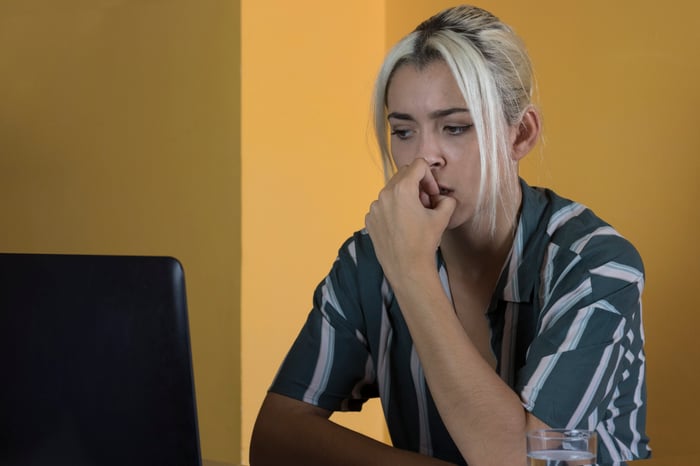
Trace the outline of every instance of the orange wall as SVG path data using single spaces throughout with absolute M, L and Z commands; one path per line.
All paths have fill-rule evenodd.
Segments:
M 242 5 L 242 130 L 243 270 L 242 294 L 243 460 L 247 462 L 247 448 L 254 420 L 265 393 L 278 367 L 310 310 L 313 289 L 328 271 L 342 242 L 354 231 L 362 227 L 366 210 L 382 183 L 382 173 L 369 136 L 369 101 L 373 78 L 383 53 L 383 7 L 377 0 L 338 1 L 306 0 L 291 2 L 284 0 L 243 0 Z M 353 427 L 361 426 L 370 435 L 383 438 L 383 424 L 377 403 L 373 403 L 365 422 L 353 414 L 333 418 Z
M 187 280 L 192 342 L 203 454 L 209 458 L 237 462 L 240 446 L 239 289 L 240 285 L 239 12 L 236 3 L 213 0 L 144 1 L 140 0 L 5 0 L 0 3 L 0 245 L 1 251 L 174 255 L 183 263 Z

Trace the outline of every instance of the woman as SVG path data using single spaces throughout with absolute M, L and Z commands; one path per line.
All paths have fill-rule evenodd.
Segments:
M 251 443 L 251 464 L 409 464 L 525 465 L 525 431 L 553 426 L 597 430 L 599 464 L 613 464 L 650 455 L 645 429 L 645 371 L 641 309 L 644 267 L 635 248 L 591 211 L 548 190 L 532 188 L 518 177 L 517 162 L 532 150 L 540 134 L 540 116 L 531 103 L 532 83 L 530 64 L 523 46 L 511 29 L 485 10 L 464 6 L 447 9 L 421 24 L 390 51 L 380 72 L 375 89 L 375 127 L 389 180 L 366 215 L 366 227 L 345 242 L 331 271 L 315 292 L 313 310 L 282 366 L 261 408 Z M 328 418 L 336 410 L 359 410 L 364 400 L 380 396 L 394 447 L 387 446 L 334 424 Z

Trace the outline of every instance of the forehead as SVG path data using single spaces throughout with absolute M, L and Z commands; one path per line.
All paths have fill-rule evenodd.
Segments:
M 406 111 L 434 110 L 438 108 L 459 107 L 466 107 L 466 102 L 448 65 L 443 60 L 437 60 L 420 67 L 410 63 L 405 63 L 396 68 L 387 86 L 387 108 L 391 111 L 399 110 Z

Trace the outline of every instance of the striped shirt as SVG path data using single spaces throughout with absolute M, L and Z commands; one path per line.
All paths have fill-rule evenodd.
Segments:
M 641 303 L 644 276 L 643 264 L 635 248 L 589 209 L 545 189 L 531 187 L 521 180 L 523 200 L 514 243 L 488 309 L 492 348 L 500 377 L 520 395 L 524 408 L 550 426 L 595 430 L 598 435 L 598 463 L 608 465 L 651 455 L 645 431 L 646 411 L 645 363 Z M 366 400 L 379 395 L 394 446 L 461 464 L 466 464 L 443 424 L 427 386 L 420 361 L 400 309 L 377 260 L 369 236 L 362 230 L 345 242 L 331 270 L 315 291 L 312 311 L 275 378 L 270 390 L 332 411 L 359 410 Z M 451 296 L 445 266 L 438 250 L 436 265 L 447 296 Z

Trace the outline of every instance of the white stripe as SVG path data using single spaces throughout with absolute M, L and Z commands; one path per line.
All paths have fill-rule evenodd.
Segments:
M 571 350 L 573 345 L 580 339 L 580 335 L 574 333 L 575 324 L 569 328 L 567 336 L 557 349 L 555 353 L 551 355 L 543 357 L 540 361 L 537 367 L 524 389 L 522 395 L 526 409 L 531 410 L 534 406 L 538 395 L 541 389 L 544 385 L 550 374 L 556 366 L 560 357 L 563 352 Z M 578 319 L 581 312 L 579 312 L 576 319 Z
M 547 233 L 551 236 L 559 227 L 567 222 L 571 219 L 579 215 L 586 210 L 586 207 L 578 203 L 573 202 L 555 213 L 551 216 L 547 229 Z
M 596 410 L 592 410 L 591 414 L 589 415 L 587 429 L 590 430 L 595 430 L 597 426 L 598 422 L 598 411 Z
M 604 444 L 606 449 L 610 455 L 611 459 L 613 462 L 611 466 L 619 464 L 623 460 L 618 451 L 619 443 L 614 440 L 604 426 L 602 424 L 595 430 L 598 435 L 599 445 L 600 443 Z M 606 466 L 610 465 L 610 463 L 606 463 Z
M 530 411 L 534 408 L 537 398 L 541 389 L 549 375 L 556 365 L 560 356 L 560 353 L 556 353 L 549 356 L 546 356 L 542 358 L 530 379 L 523 389 L 522 393 L 522 397 L 525 408 Z
M 587 278 L 575 289 L 559 298 L 556 302 L 552 304 L 550 308 L 543 317 L 539 333 L 552 326 L 569 310 L 571 309 L 585 297 L 591 294 L 592 290 L 590 279 Z
M 368 342 L 365 336 L 361 333 L 359 329 L 355 329 L 355 337 L 366 347 L 368 346 Z
M 579 340 L 580 336 L 584 329 L 585 325 L 577 330 L 577 322 L 587 321 L 589 312 L 589 308 L 585 308 L 578 311 L 575 321 L 570 327 L 567 336 L 559 346 L 554 354 L 546 356 L 542 358 L 522 392 L 522 396 L 526 409 L 531 410 L 534 406 L 540 391 L 550 374 L 556 366 L 558 360 L 563 352 L 571 350 Z
M 619 408 L 615 405 L 615 401 L 619 400 L 620 394 L 619 387 L 615 387 L 612 399 L 611 400 L 607 407 L 609 413 L 608 418 L 606 422 L 608 432 L 614 437 L 615 431 L 615 425 L 614 420 L 619 416 L 620 412 Z
M 326 304 L 330 304 L 335 311 L 346 320 L 347 319 L 337 298 L 331 281 L 330 276 L 327 276 L 324 282 L 324 286 L 322 288 L 322 301 L 321 310 L 324 315 L 326 314 Z
M 605 349 L 602 356 L 585 392 L 581 398 L 579 404 L 569 420 L 568 425 L 572 427 L 577 426 L 590 406 L 594 397 L 600 386 L 604 381 L 604 375 L 609 367 L 610 361 L 613 355 L 613 351 L 614 345 L 608 345 Z M 624 321 L 621 321 L 613 336 L 614 341 L 619 341 L 624 330 Z M 622 356 L 621 351 L 615 363 L 615 369 L 618 367 Z M 594 310 L 589 308 L 588 317 Z M 581 334 L 585 328 L 585 324 L 580 330 Z M 608 384 L 612 381 L 608 379 Z M 618 372 L 615 370 L 612 373 Z
M 351 241 L 348 245 L 347 249 L 353 261 L 355 266 L 357 266 L 356 245 L 355 241 Z
M 522 225 L 519 224 L 516 237 L 512 247 L 512 251 L 510 255 L 509 267 L 506 287 L 504 289 L 504 296 L 506 300 L 513 302 L 519 302 L 520 298 L 518 276 L 517 271 L 520 265 L 523 252 L 523 230 Z M 522 218 L 520 222 L 522 224 Z
M 642 272 L 635 268 L 615 262 L 609 262 L 601 266 L 591 270 L 591 273 L 597 275 L 609 278 L 613 278 L 628 282 L 629 283 L 636 283 L 640 294 L 644 285 L 644 277 Z
M 389 401 L 391 385 L 390 372 L 390 361 L 389 354 L 393 333 L 389 319 L 389 312 L 387 306 L 391 299 L 391 293 L 386 279 L 383 279 L 381 288 L 382 292 L 381 319 L 380 327 L 379 344 L 377 359 L 377 380 L 380 397 L 386 419 L 389 419 Z
M 600 300 L 595 303 L 595 306 L 597 309 L 607 311 L 617 315 L 621 315 L 621 312 L 613 305 L 608 301 L 606 300 Z
M 592 238 L 596 236 L 615 236 L 622 237 L 616 230 L 609 226 L 604 226 L 598 228 L 594 231 L 580 238 L 571 245 L 570 249 L 578 254 L 582 253 L 581 252 Z
M 641 362 L 637 382 L 634 393 L 634 398 L 635 406 L 640 407 L 643 405 L 642 396 L 642 389 L 645 378 L 645 373 L 646 369 L 645 362 L 645 357 L 642 349 L 639 351 L 638 358 Z M 636 456 L 639 456 L 639 446 L 641 439 L 641 434 L 637 427 L 637 417 L 639 410 L 635 409 L 630 417 L 630 429 L 633 434 L 633 437 L 631 445 L 631 451 L 633 451 Z
M 561 282 L 565 279 L 569 272 L 577 264 L 581 261 L 581 257 L 577 255 L 571 261 L 563 271 L 559 275 L 556 282 L 553 286 L 552 290 L 556 289 Z M 551 296 L 547 297 L 551 299 Z
M 451 291 L 449 283 L 449 279 L 446 268 L 444 263 L 440 265 L 438 272 L 439 276 L 443 289 L 451 303 L 452 299 Z
M 326 389 L 333 361 L 334 342 L 335 330 L 330 324 L 327 319 L 323 318 L 321 322 L 321 341 L 317 360 L 312 379 L 303 397 L 303 401 L 317 406 L 320 396 Z
M 560 349 L 569 350 L 576 348 L 585 330 L 590 319 L 594 312 L 594 309 L 589 306 L 578 310 L 575 317 L 570 326 L 567 332 L 567 335 L 564 342 L 560 345 Z
M 419 437 L 419 452 L 425 455 L 432 456 L 432 448 L 429 421 L 428 418 L 428 410 L 425 381 L 422 368 L 416 351 L 414 345 L 411 350 L 410 368 L 414 385 L 416 392 L 416 400 L 418 407 Z
M 542 291 L 543 301 L 542 306 L 546 307 L 551 297 L 552 289 L 553 291 L 552 281 L 554 265 L 554 258 L 557 254 L 559 249 L 558 245 L 552 243 L 548 246 L 544 261 L 545 265 L 542 272 Z

